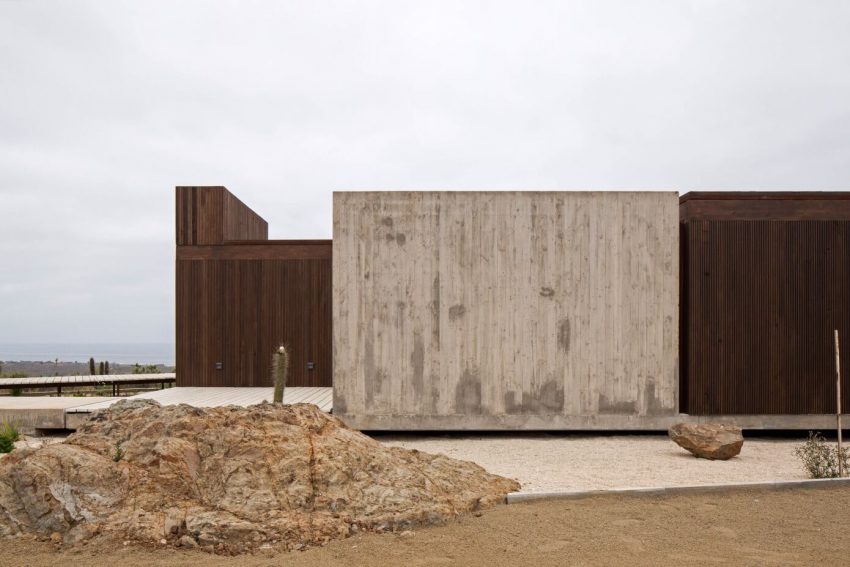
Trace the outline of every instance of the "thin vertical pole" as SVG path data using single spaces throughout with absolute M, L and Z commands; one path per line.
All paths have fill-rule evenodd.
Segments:
M 836 393 L 837 397 L 836 414 L 838 449 L 838 456 L 839 476 L 844 477 L 842 453 L 842 434 L 841 411 L 841 391 L 840 368 L 839 343 L 839 335 L 838 330 L 834 330 L 835 340 L 836 375 Z

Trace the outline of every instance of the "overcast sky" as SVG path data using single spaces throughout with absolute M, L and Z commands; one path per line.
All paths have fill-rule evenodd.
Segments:
M 367 2 L 73 1 L 0 0 L 0 342 L 172 341 L 174 312 L 174 185 L 223 184 L 269 221 L 271 238 L 326 238 L 331 236 L 331 192 L 344 189 L 850 189 L 850 1 L 661 1 Z

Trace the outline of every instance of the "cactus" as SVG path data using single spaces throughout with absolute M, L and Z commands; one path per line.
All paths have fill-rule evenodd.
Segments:
M 273 355 L 272 370 L 272 374 L 274 385 L 274 390 L 273 403 L 282 403 L 284 391 L 287 379 L 289 366 L 289 354 L 287 348 L 282 344 Z

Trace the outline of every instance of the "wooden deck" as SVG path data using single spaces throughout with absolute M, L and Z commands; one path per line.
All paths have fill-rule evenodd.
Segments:
M 186 404 L 197 407 L 216 407 L 234 405 L 243 407 L 273 400 L 273 387 L 176 387 L 139 394 L 119 399 L 152 399 L 163 405 Z M 302 403 L 311 403 L 316 405 L 323 411 L 332 412 L 333 389 L 329 387 L 292 387 L 286 389 L 283 402 L 287 404 Z M 84 403 L 66 410 L 68 414 L 88 413 L 108 407 L 119 400 L 113 399 L 94 403 Z
M 0 379 L 0 388 L 25 387 L 47 387 L 70 386 L 105 385 L 116 383 L 124 384 L 131 383 L 173 383 L 175 379 L 175 373 L 160 373 L 156 374 L 137 374 L 103 375 L 50 376 L 42 377 L 7 378 Z
M 121 385 L 158 384 L 163 389 L 168 385 L 174 384 L 177 376 L 173 373 L 153 373 L 149 374 L 88 375 L 31 377 L 17 378 L 6 378 L 0 379 L 0 390 L 8 390 L 16 388 L 26 389 L 30 391 L 48 390 L 42 395 L 50 395 L 50 390 L 54 390 L 57 397 L 62 395 L 62 389 L 89 386 L 111 386 L 112 396 L 121 396 Z

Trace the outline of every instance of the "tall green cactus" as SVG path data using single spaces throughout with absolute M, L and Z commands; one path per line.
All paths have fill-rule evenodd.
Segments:
M 274 390 L 273 403 L 282 403 L 285 388 L 288 375 L 289 363 L 289 354 L 287 348 L 282 344 L 273 355 L 272 370 L 272 375 L 274 383 Z

